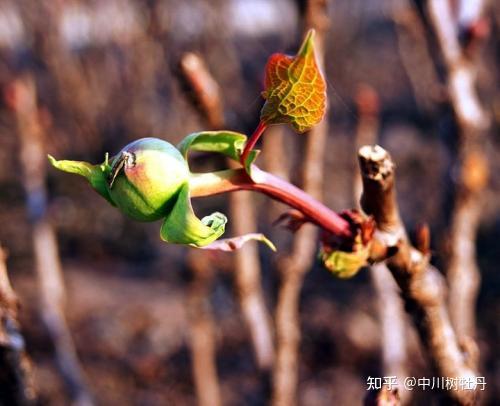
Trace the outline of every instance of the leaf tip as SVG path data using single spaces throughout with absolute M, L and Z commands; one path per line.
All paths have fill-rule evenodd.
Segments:
M 268 246 L 273 252 L 277 252 L 277 249 L 273 242 L 266 237 L 267 236 L 262 235 L 261 242 L 262 242 Z
M 57 168 L 58 161 L 51 155 L 49 154 L 47 154 L 47 157 L 49 162 L 52 166 Z
M 314 46 L 315 30 L 313 29 L 309 29 L 307 33 L 297 54 L 303 56 L 304 56 L 314 51 Z

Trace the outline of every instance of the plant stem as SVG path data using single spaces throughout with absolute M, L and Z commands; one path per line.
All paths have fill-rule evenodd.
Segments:
M 243 168 L 225 170 L 216 172 L 199 174 L 192 174 L 190 181 L 190 187 L 191 197 L 201 197 L 241 190 L 250 190 L 265 194 L 298 210 L 308 218 L 311 222 L 335 235 L 346 238 L 352 238 L 352 232 L 349 223 L 333 211 L 297 187 L 253 165 L 252 170 L 252 179 Z
M 244 166 L 247 158 L 250 152 L 254 147 L 257 142 L 267 127 L 267 123 L 266 125 L 263 121 L 260 121 L 257 127 L 253 133 L 248 140 L 246 144 L 240 159 L 240 163 Z

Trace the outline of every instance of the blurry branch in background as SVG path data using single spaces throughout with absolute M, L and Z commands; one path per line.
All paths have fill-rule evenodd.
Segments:
M 463 17 L 456 22 L 449 0 L 435 0 L 427 2 L 427 10 L 430 23 L 434 31 L 447 74 L 446 80 L 450 102 L 455 114 L 458 130 L 458 151 L 455 180 L 455 199 L 451 220 L 449 240 L 449 258 L 446 272 L 449 286 L 449 306 L 452 323 L 461 342 L 473 362 L 477 364 L 477 348 L 474 343 L 476 319 L 475 320 L 476 301 L 480 280 L 480 273 L 476 258 L 476 240 L 483 200 L 483 193 L 488 181 L 487 159 L 484 152 L 484 144 L 489 125 L 489 120 L 479 100 L 475 89 L 477 66 L 472 59 L 471 52 L 488 32 L 481 14 L 484 2 L 480 0 L 469 0 L 460 2 L 460 11 L 465 7 L 473 8 L 473 14 L 458 13 Z
M 209 126 L 212 130 L 221 129 L 224 125 L 224 115 L 222 97 L 219 86 L 209 71 L 202 57 L 197 54 L 188 51 L 181 56 L 180 65 L 180 71 L 184 83 L 189 90 L 188 94 L 197 108 L 198 112 L 202 115 Z
M 207 259 L 207 253 L 191 249 L 187 261 L 187 265 L 190 271 L 192 279 L 189 290 L 188 301 L 188 315 L 190 323 L 190 342 L 192 357 L 192 369 L 197 398 L 199 406 L 217 406 L 221 404 L 219 383 L 216 366 L 216 343 L 215 330 L 210 301 L 213 280 L 215 271 L 211 261 Z
M 215 274 L 215 270 L 209 257 L 210 253 L 190 249 L 187 256 L 187 265 L 191 278 L 188 299 L 188 312 L 191 332 L 190 336 L 191 362 L 192 374 L 199 406 L 221 405 L 220 388 L 216 364 L 216 340 L 214 323 L 210 300 Z M 198 109 L 210 126 L 221 123 L 223 119 L 223 112 L 218 103 L 219 91 L 218 87 L 205 68 L 202 59 L 193 53 L 186 53 L 181 58 L 179 67 L 182 81 L 189 89 L 188 94 Z
M 363 406 L 397 406 L 401 404 L 401 400 L 400 395 L 397 389 L 389 390 L 387 385 L 383 385 L 381 389 L 377 390 L 369 390 L 363 402 Z
M 445 94 L 446 90 L 441 84 L 434 68 L 433 61 L 428 48 L 427 43 L 426 32 L 417 12 L 410 3 L 410 0 L 393 0 L 392 7 L 392 15 L 395 25 L 395 32 L 397 37 L 398 49 L 401 60 L 409 79 L 416 102 L 423 111 L 432 111 L 437 102 L 441 102 Z
M 266 372 L 270 370 L 274 357 L 274 350 L 272 338 L 271 319 L 265 304 L 261 283 L 261 271 L 256 243 L 247 243 L 233 254 L 235 262 L 234 279 L 240 305 L 244 319 L 251 336 L 251 340 L 257 364 L 260 370 Z M 220 129 L 224 127 L 223 106 L 222 98 L 219 86 L 210 73 L 201 57 L 192 53 L 185 53 L 181 60 L 181 71 L 185 80 L 191 88 L 199 109 L 212 129 Z M 233 235 L 242 235 L 256 232 L 255 205 L 249 191 L 229 194 L 232 229 Z
M 397 382 L 403 383 L 405 377 L 409 376 L 406 366 L 407 358 L 407 345 L 405 315 L 403 304 L 399 294 L 399 290 L 385 263 L 376 263 L 370 267 L 370 274 L 376 295 L 377 308 L 381 331 L 381 343 L 383 367 L 382 371 L 384 376 L 398 376 Z M 379 127 L 379 98 L 374 89 L 368 85 L 361 85 L 358 90 L 356 97 L 358 116 L 358 122 L 356 134 L 356 151 L 362 146 L 376 144 Z M 358 208 L 362 192 L 362 182 L 360 173 L 356 170 L 354 184 L 354 198 Z M 410 393 L 399 384 L 398 388 L 399 394 L 403 402 L 407 402 Z
M 36 391 L 33 379 L 31 364 L 25 350 L 25 343 L 24 338 L 21 333 L 18 318 L 18 302 L 17 297 L 10 284 L 6 264 L 6 254 L 0 245 L 0 397 L 2 404 L 15 405 L 30 405 L 35 403 L 36 399 Z
M 244 318 L 250 332 L 257 365 L 262 372 L 269 373 L 272 367 L 275 355 L 270 315 L 264 301 L 264 295 L 262 290 L 261 271 L 257 244 L 252 242 L 246 244 L 235 252 L 235 282 Z M 230 210 L 232 221 L 232 234 L 237 235 L 245 235 L 256 231 L 256 221 L 254 197 L 251 192 L 239 192 L 230 194 Z
M 44 131 L 41 119 L 41 112 L 37 105 L 36 89 L 33 77 L 27 74 L 23 77 L 17 78 L 11 83 L 6 95 L 7 102 L 14 112 L 17 124 L 17 129 L 20 142 L 20 159 L 23 170 L 23 183 L 26 195 L 26 204 L 30 221 L 32 225 L 33 242 L 37 274 L 41 300 L 40 309 L 42 319 L 48 331 L 55 348 L 58 366 L 69 391 L 74 404 L 83 406 L 94 404 L 86 385 L 84 375 L 80 366 L 68 326 L 65 319 L 64 310 L 66 304 L 65 291 L 55 233 L 48 219 L 47 212 L 47 194 L 45 186 L 47 161 L 44 145 Z
M 266 130 L 267 136 L 262 139 L 262 157 L 264 161 L 265 170 L 283 179 L 288 181 L 289 177 L 287 161 L 289 160 L 286 149 L 284 146 L 285 138 L 285 126 L 271 126 Z M 272 223 L 278 217 L 274 214 L 280 213 L 276 210 L 273 210 L 273 213 L 268 215 Z M 274 205 L 282 205 L 282 204 L 272 199 L 269 204 Z
M 421 229 L 419 233 L 418 248 L 414 248 L 410 243 L 400 216 L 396 198 L 394 164 L 389 154 L 380 146 L 363 146 L 358 154 L 363 183 L 363 192 L 361 203 L 363 210 L 374 217 L 377 225 L 377 238 L 387 246 L 395 246 L 399 249 L 396 254 L 387 260 L 387 266 L 398 284 L 407 310 L 413 319 L 421 340 L 428 352 L 436 376 L 475 381 L 475 372 L 468 359 L 462 352 L 450 321 L 445 301 L 446 295 L 446 285 L 439 271 L 430 265 L 429 236 L 428 229 Z M 453 402 L 463 405 L 474 403 L 477 395 L 477 390 L 455 388 L 445 393 Z
M 305 224 L 297 231 L 294 237 L 291 254 L 279 261 L 279 268 L 281 279 L 275 316 L 277 352 L 273 376 L 273 397 L 272 401 L 274 405 L 296 405 L 299 369 L 299 352 L 300 338 L 299 305 L 300 293 L 305 274 L 312 267 L 317 249 L 317 229 L 309 224 Z M 324 154 L 328 132 L 327 116 L 304 136 L 306 143 L 301 164 L 302 184 L 303 190 L 315 198 L 321 200 L 323 181 Z M 325 33 L 329 26 L 329 21 L 327 7 L 327 0 L 307 0 L 304 18 L 304 33 L 313 27 L 316 31 L 315 46 L 318 67 L 324 73 L 324 47 Z

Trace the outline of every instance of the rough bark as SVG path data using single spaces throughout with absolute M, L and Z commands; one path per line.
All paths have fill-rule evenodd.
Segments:
M 376 295 L 377 309 L 381 331 L 381 343 L 382 369 L 384 376 L 397 376 L 399 397 L 405 404 L 409 399 L 411 392 L 405 390 L 402 384 L 408 375 L 406 364 L 407 360 L 407 354 L 406 319 L 403 304 L 399 294 L 398 288 L 387 267 L 384 263 L 378 263 L 370 267 L 370 275 L 373 287 Z M 356 98 L 359 117 L 356 134 L 356 145 L 358 149 L 363 145 L 376 143 L 379 126 L 379 103 L 378 96 L 373 88 L 366 85 L 359 87 Z M 354 182 L 353 193 L 355 202 L 359 207 L 362 191 L 362 182 L 360 172 L 356 171 Z
M 400 216 L 396 198 L 394 164 L 388 153 L 380 146 L 365 146 L 360 149 L 358 156 L 363 182 L 362 208 L 367 213 L 373 215 L 377 224 L 377 238 L 388 246 L 398 246 L 398 252 L 387 261 L 387 265 L 399 286 L 407 310 L 413 319 L 421 340 L 428 352 L 430 360 L 437 376 L 462 379 L 475 379 L 475 372 L 460 348 L 457 337 L 451 323 L 446 304 L 446 285 L 439 271 L 429 264 L 429 253 L 419 251 L 410 244 Z M 458 404 L 472 404 L 476 401 L 477 391 L 457 388 L 452 388 L 444 394 Z

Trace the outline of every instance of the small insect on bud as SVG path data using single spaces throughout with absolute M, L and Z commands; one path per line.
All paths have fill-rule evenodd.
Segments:
M 153 221 L 164 217 L 171 209 L 182 186 L 188 181 L 189 171 L 187 164 L 181 154 L 174 146 L 167 142 L 156 138 L 143 138 L 129 144 L 122 149 L 111 161 L 111 169 L 107 177 L 107 184 L 110 196 L 114 203 L 126 214 L 135 219 L 143 221 Z
M 188 183 L 189 175 L 189 169 L 187 163 L 180 152 L 171 144 L 163 140 L 155 138 L 142 138 L 127 145 L 108 162 L 107 158 L 102 165 L 92 165 L 86 162 L 70 161 L 58 161 L 51 157 L 49 158 L 53 166 L 64 171 L 84 176 L 95 190 L 131 218 L 142 221 L 154 221 L 163 218 L 170 212 L 176 201 L 181 188 Z
M 188 149 L 204 150 L 222 153 L 238 161 L 241 145 L 247 140 L 243 134 L 222 131 L 189 134 L 177 148 L 164 140 L 153 138 L 143 138 L 129 144 L 109 160 L 106 155 L 105 163 L 95 165 L 85 162 L 64 160 L 58 161 L 49 155 L 49 161 L 57 169 L 85 177 L 93 188 L 113 205 L 129 216 L 140 221 L 150 221 L 163 220 L 160 231 L 161 240 L 169 243 L 186 245 L 199 248 L 231 251 L 240 248 L 245 242 L 254 240 L 266 243 L 271 249 L 275 249 L 274 245 L 261 234 L 254 233 L 218 241 L 225 231 L 227 217 L 221 213 L 217 212 L 199 219 L 194 212 L 191 202 L 190 180 L 197 175 L 190 172 L 187 160 Z

